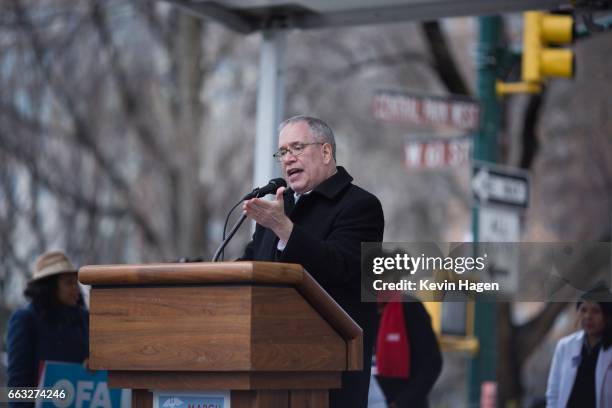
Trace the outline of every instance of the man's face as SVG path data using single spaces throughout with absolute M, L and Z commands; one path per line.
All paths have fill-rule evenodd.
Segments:
M 288 152 L 282 159 L 281 163 L 283 174 L 289 185 L 294 191 L 301 194 L 312 190 L 331 175 L 335 171 L 330 144 L 313 144 L 305 146 L 301 154 L 296 156 Z M 284 149 L 291 148 L 299 143 L 305 144 L 318 142 L 311 133 L 310 128 L 306 122 L 298 122 L 287 125 L 283 128 L 279 136 L 279 149 Z

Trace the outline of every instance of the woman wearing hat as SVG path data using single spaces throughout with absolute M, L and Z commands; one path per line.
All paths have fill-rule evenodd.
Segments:
M 84 306 L 83 298 L 78 285 L 76 270 L 63 252 L 53 251 L 41 255 L 35 263 L 34 274 L 24 292 L 30 303 L 25 307 L 14 312 L 9 320 L 7 332 L 8 367 L 7 372 L 8 378 L 7 387 L 33 387 L 37 386 L 43 361 L 55 361 L 81 363 L 88 357 L 88 313 Z
M 575 407 L 586 408 L 612 408 L 612 303 L 608 301 L 610 297 L 609 291 L 605 288 L 599 288 L 585 293 L 577 304 L 577 310 L 582 330 L 560 339 L 556 347 L 549 375 L 546 394 L 547 402 L 547 408 L 571 408 Z

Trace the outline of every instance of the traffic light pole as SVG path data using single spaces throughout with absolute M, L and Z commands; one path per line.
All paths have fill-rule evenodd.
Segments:
M 500 111 L 496 91 L 496 85 L 502 24 L 500 16 L 479 17 L 479 39 L 477 67 L 477 74 L 478 98 L 481 105 L 480 132 L 474 137 L 473 152 L 473 160 L 496 163 L 497 157 L 497 135 L 499 128 L 499 121 Z M 480 403 L 481 384 L 485 381 L 496 381 L 496 308 L 494 302 L 483 302 L 483 298 L 475 301 L 474 331 L 479 343 L 479 352 L 471 361 L 469 373 L 468 398 L 470 407 L 477 407 Z M 475 205 L 472 210 L 472 232 L 475 244 L 479 239 L 479 210 Z

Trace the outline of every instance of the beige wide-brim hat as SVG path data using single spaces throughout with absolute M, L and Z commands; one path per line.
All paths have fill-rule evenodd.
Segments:
M 61 251 L 49 251 L 39 256 L 35 262 L 33 276 L 30 281 L 37 280 L 51 276 L 66 273 L 76 273 L 77 271 L 65 254 Z

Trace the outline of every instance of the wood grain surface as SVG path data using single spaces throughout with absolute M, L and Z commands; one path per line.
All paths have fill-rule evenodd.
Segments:
M 90 367 L 94 369 L 123 370 L 140 370 L 231 371 L 251 369 L 251 287 L 216 287 L 138 287 L 93 288 L 91 292 L 90 313 Z
M 300 265 L 265 262 L 227 262 L 223 263 L 208 263 L 84 266 L 78 273 L 82 283 L 94 285 L 91 292 L 90 365 L 96 369 L 139 370 L 174 370 L 177 366 L 186 371 L 286 370 L 336 370 L 341 369 L 358 370 L 362 368 L 362 330 Z M 337 354 L 342 348 L 344 356 L 341 368 Z M 345 341 L 342 346 L 337 337 Z
M 185 371 L 238 371 L 242 370 L 271 371 L 278 370 L 339 371 L 347 368 L 347 350 L 345 341 L 292 287 L 232 286 L 176 287 L 135 287 L 93 288 L 91 294 L 90 323 L 90 366 L 94 369 L 120 370 Z
M 290 401 L 289 408 L 327 408 L 329 405 L 329 392 L 326 390 L 291 390 L 290 393 Z
M 252 333 L 252 369 L 265 371 L 276 370 L 293 370 L 338 371 L 346 369 L 346 343 L 342 338 L 294 288 L 268 287 L 253 287 Z
M 131 408 L 151 408 L 153 404 L 153 393 L 146 389 L 133 389 L 132 391 Z
M 156 284 L 160 285 L 179 284 L 234 283 L 260 283 L 297 284 L 301 282 L 303 275 L 303 269 L 300 265 L 270 262 L 223 262 L 219 263 L 196 262 L 192 263 L 129 264 L 115 265 L 88 265 L 80 268 L 78 274 L 79 281 L 83 284 L 95 286 L 104 285 L 143 285 Z
M 268 389 L 282 389 L 297 390 L 302 389 L 323 390 L 341 387 L 341 372 L 335 372 L 239 372 L 217 372 L 211 373 L 207 372 L 165 371 L 111 371 L 108 378 L 109 386 L 116 388 L 182 390 L 215 390 L 224 389 L 245 390 Z

